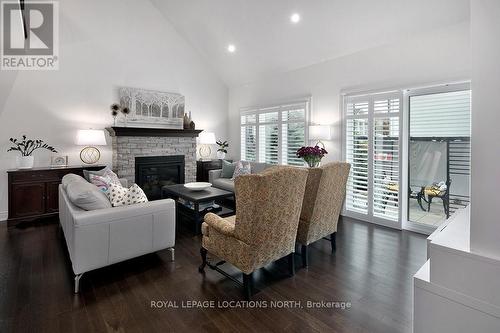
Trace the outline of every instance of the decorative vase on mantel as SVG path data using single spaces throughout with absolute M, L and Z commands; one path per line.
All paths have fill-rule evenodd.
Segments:
M 187 113 L 184 113 L 183 122 L 183 129 L 187 130 L 188 128 L 189 130 L 191 120 Z

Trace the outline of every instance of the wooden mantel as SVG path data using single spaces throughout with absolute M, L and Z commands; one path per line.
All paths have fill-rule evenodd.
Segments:
M 111 136 L 130 136 L 153 137 L 198 137 L 199 133 L 204 130 L 178 129 L 152 128 L 126 127 L 110 127 L 105 129 L 110 133 Z

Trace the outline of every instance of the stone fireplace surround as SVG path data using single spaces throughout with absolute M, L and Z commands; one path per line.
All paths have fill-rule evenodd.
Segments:
M 183 135 L 175 136 L 171 134 L 168 136 L 147 136 L 147 131 L 145 131 L 144 136 L 135 134 L 131 135 L 115 135 L 119 132 L 113 130 L 117 128 L 109 129 L 112 139 L 112 144 L 113 156 L 112 158 L 113 168 L 117 173 L 120 178 L 125 178 L 131 183 L 135 183 L 135 157 L 156 156 L 184 155 L 185 161 L 185 182 L 193 182 L 196 178 L 196 137 Z

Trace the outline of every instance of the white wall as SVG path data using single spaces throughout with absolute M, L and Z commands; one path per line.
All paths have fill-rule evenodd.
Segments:
M 7 153 L 9 137 L 18 137 L 23 134 L 42 139 L 58 148 L 61 154 L 69 155 L 70 164 L 79 164 L 79 148 L 73 144 L 77 129 L 94 128 L 103 128 L 112 124 L 112 119 L 109 113 L 109 105 L 117 100 L 117 86 L 127 86 L 182 93 L 186 98 L 186 110 L 191 110 L 197 128 L 215 132 L 218 137 L 226 137 L 226 116 L 228 95 L 227 88 L 191 46 L 184 41 L 170 24 L 149 1 L 119 0 L 66 0 L 60 2 L 60 70 L 51 72 L 34 71 L 14 72 L 0 72 L 0 220 L 5 216 L 7 209 L 7 169 L 15 167 L 15 153 Z M 50 153 L 38 150 L 35 154 L 35 164 L 39 166 L 49 165 Z M 109 146 L 101 148 L 103 163 L 111 164 L 111 142 L 108 137 Z
M 500 45 L 499 41 L 500 23 L 500 2 L 496 0 L 472 0 L 471 5 L 472 68 L 472 87 L 473 91 L 472 106 L 472 141 L 471 224 L 471 251 L 487 256 L 500 258 L 500 226 L 497 208 L 500 202 L 500 172 L 498 171 L 500 163 L 500 131 L 497 124 L 500 119 L 500 110 L 498 99 L 500 84 Z
M 470 40 L 468 22 L 425 35 L 409 37 L 406 41 L 361 52 L 280 75 L 276 75 L 254 83 L 230 89 L 229 96 L 229 125 L 230 153 L 232 157 L 238 158 L 240 141 L 239 124 L 239 108 L 248 106 L 268 104 L 308 95 L 313 97 L 312 120 L 318 123 L 333 125 L 333 140 L 325 143 L 329 152 L 326 160 L 339 160 L 341 156 L 341 126 L 340 91 L 346 89 L 363 90 L 406 87 L 435 82 L 445 82 L 470 78 Z

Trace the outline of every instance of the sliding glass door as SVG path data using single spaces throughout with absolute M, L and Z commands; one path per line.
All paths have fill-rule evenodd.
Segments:
M 450 85 L 424 89 L 410 90 L 406 95 L 408 103 L 408 166 L 407 178 L 408 184 L 407 217 L 407 226 L 430 232 L 442 223 L 457 209 L 467 206 L 470 200 L 470 158 L 471 92 L 468 84 Z
M 345 139 L 344 150 L 345 160 L 351 164 L 351 171 L 348 180 L 344 215 L 397 228 L 401 228 L 400 199 L 401 162 L 400 129 L 400 114 L 402 102 L 401 92 L 396 92 L 350 96 L 344 96 L 344 135 Z

